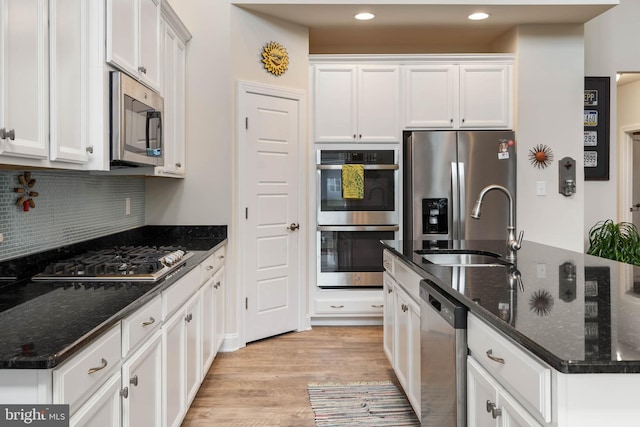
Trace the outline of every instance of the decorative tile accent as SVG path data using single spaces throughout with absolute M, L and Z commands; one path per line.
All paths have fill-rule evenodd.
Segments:
M 31 171 L 32 177 L 36 179 L 39 196 L 35 199 L 36 207 L 26 212 L 15 205 L 18 196 L 12 190 L 18 183 L 17 176 L 25 170 L 7 171 L 0 171 L 0 231 L 5 239 L 0 245 L 0 260 L 22 256 L 142 226 L 145 220 L 145 179 L 130 177 L 95 175 L 83 172 L 67 171 L 61 172 L 24 169 Z M 128 196 L 130 200 L 130 215 L 125 215 L 125 200 Z

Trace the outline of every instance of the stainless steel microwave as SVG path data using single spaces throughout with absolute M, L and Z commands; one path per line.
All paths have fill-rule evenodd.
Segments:
M 111 167 L 144 165 L 157 166 L 164 166 L 163 127 L 163 106 L 164 102 L 162 97 L 136 80 L 121 72 L 114 71 L 110 72 L 110 87 L 111 91 L 110 104 Z

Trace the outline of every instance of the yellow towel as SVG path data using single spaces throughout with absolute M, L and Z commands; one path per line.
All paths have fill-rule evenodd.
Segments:
M 343 199 L 364 199 L 364 166 L 361 164 L 344 164 L 342 167 L 342 195 Z

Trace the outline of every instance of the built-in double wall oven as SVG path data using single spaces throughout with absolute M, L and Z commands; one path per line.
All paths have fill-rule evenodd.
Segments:
M 382 257 L 383 249 L 380 240 L 395 240 L 399 222 L 398 150 L 317 150 L 317 259 L 317 287 L 325 288 L 382 287 L 383 261 Z M 363 184 L 357 197 L 344 197 L 343 172 L 343 165 L 359 165 L 356 174 Z

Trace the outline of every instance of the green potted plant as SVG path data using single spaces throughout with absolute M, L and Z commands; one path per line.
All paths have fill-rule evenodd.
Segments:
M 609 219 L 607 220 L 598 222 L 589 230 L 589 248 L 587 252 L 589 254 L 630 264 L 640 265 L 640 235 L 635 225 L 631 223 L 625 222 L 616 223 Z

